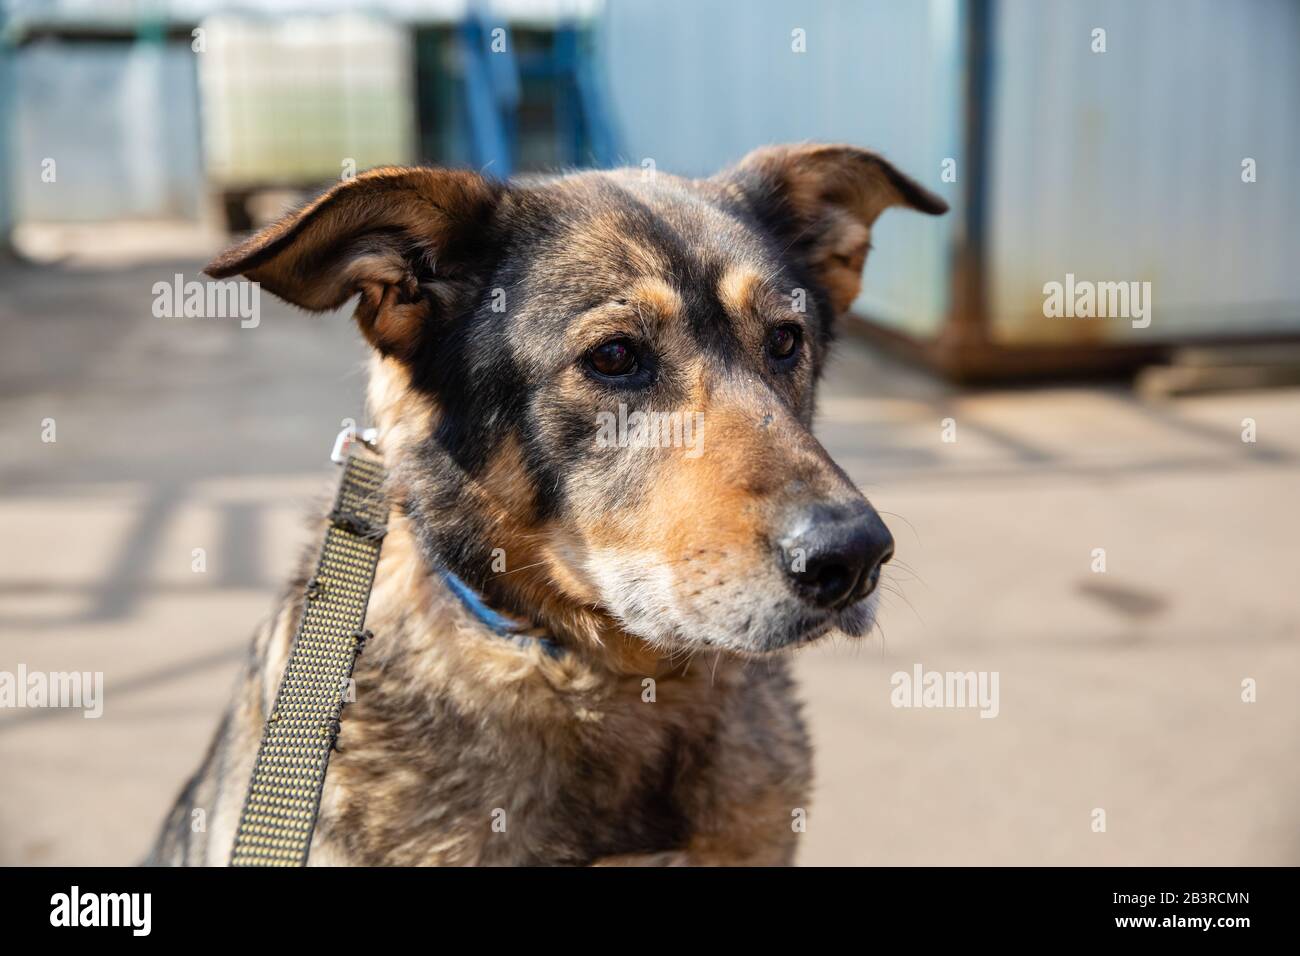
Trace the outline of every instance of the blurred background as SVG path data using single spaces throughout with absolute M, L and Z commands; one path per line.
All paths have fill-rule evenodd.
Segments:
M 941 220 L 893 212 L 877 223 L 863 289 L 825 386 L 817 433 L 887 517 L 900 548 L 881 635 L 800 652 L 796 659 L 817 749 L 818 784 L 799 858 L 806 864 L 1300 864 L 1300 599 L 1296 592 L 1300 460 L 1300 196 L 1300 4 L 1290 1 L 865 0 L 838 2 L 686 0 L 0 0 L 0 529 L 0 671 L 103 671 L 105 716 L 85 721 L 77 710 L 0 709 L 0 864 L 135 863 L 212 733 L 250 634 L 308 539 L 301 516 L 333 480 L 326 451 L 344 419 L 362 420 L 363 349 L 345 314 L 314 319 L 264 298 L 260 322 L 156 317 L 154 284 L 193 279 L 221 246 L 332 182 L 378 164 L 423 162 L 472 167 L 496 176 L 620 164 L 706 176 L 765 142 L 835 140 L 876 148 L 954 206 Z M 997 672 L 1000 714 L 892 707 L 891 675 L 924 670 Z M 1044 284 L 1068 280 L 1151 283 L 1150 320 L 1047 317 Z

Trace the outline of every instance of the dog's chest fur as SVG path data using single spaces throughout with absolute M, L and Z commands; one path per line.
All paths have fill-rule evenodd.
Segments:
M 680 719 L 647 719 L 633 710 L 674 706 L 665 701 L 642 703 L 640 681 L 622 680 L 597 691 L 555 692 L 554 706 L 539 703 L 540 687 L 512 694 L 498 688 L 499 700 L 464 700 L 442 695 L 427 701 L 412 700 L 395 687 L 379 690 L 368 704 L 360 696 L 331 768 L 329 840 L 346 848 L 349 857 L 382 863 L 585 864 L 607 856 L 685 847 L 691 835 L 689 787 L 710 768 L 719 714 L 692 707 L 697 728 L 684 728 Z M 377 666 L 359 671 L 359 687 L 388 680 Z M 510 647 L 502 651 L 529 656 Z

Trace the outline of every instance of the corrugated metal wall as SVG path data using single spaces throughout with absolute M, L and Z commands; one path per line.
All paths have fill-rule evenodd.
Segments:
M 993 0 L 987 182 L 986 285 L 992 337 L 1004 343 L 1134 341 L 1300 329 L 1300 194 L 1292 179 L 1300 164 L 1300 8 L 1296 0 L 1250 0 L 1229 4 L 1206 0 Z M 761 143 L 804 139 L 842 140 L 878 148 L 953 201 L 957 187 L 938 182 L 939 162 L 953 156 L 961 179 L 963 53 L 958 31 L 969 7 L 959 0 L 801 3 L 761 0 L 738 7 L 723 0 L 610 0 L 605 39 L 612 96 L 631 162 L 652 156 L 662 169 L 704 175 Z M 922 338 L 936 333 L 947 303 L 950 241 L 963 212 L 959 205 L 943 224 L 891 212 L 880 222 L 859 309 Z M 1068 272 L 1083 281 L 1152 282 L 1152 324 L 1139 330 L 1129 321 L 1050 319 L 1043 315 L 1044 283 L 1064 280 Z M 790 52 L 793 28 L 806 30 L 808 53 Z M 1106 29 L 1106 53 L 1092 53 L 1093 28 Z M 1257 182 L 1242 182 L 1242 160 L 1256 160 Z
M 115 42 L 82 42 L 71 44 L 48 40 L 12 52 L 12 67 L 15 78 L 13 180 L 18 219 L 33 221 L 99 221 L 124 218 L 197 217 L 202 176 L 193 57 L 187 45 Z
M 1292 0 L 1249 0 L 1227 4 L 1213 0 L 1100 0 L 1087 4 L 1062 0 L 996 0 L 995 9 L 988 273 L 989 300 L 994 338 L 1008 342 L 1094 340 L 1141 342 L 1191 334 L 1243 334 L 1273 328 L 1300 329 L 1300 94 L 1300 4 Z M 1138 330 L 1128 321 L 1044 318 L 1043 283 L 1063 280 L 1068 271 L 1079 279 L 1152 282 L 1152 327 Z M 1242 160 L 1257 160 L 1257 182 L 1242 182 Z M 1106 53 L 1091 50 L 1093 28 L 1105 29 Z
M 612 102 L 628 163 L 652 157 L 659 169 L 689 175 L 708 175 L 764 143 L 807 140 L 843 141 L 877 149 L 935 190 L 955 200 L 956 186 L 940 182 L 941 161 L 950 156 L 961 162 L 957 121 L 961 71 L 956 0 L 800 3 L 793 0 L 755 0 L 740 5 L 724 0 L 610 0 L 602 40 Z M 921 335 L 934 334 L 947 306 L 948 247 L 956 221 L 892 211 L 878 222 L 859 309 Z M 805 30 L 807 53 L 792 52 L 792 30 Z

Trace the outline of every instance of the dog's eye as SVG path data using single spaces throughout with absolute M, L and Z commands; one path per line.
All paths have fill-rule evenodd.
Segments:
M 601 375 L 609 377 L 625 376 L 634 373 L 638 367 L 637 355 L 630 342 L 623 339 L 614 339 L 597 346 L 587 353 L 586 360 L 590 367 Z
M 768 355 L 775 360 L 782 360 L 790 358 L 795 353 L 799 346 L 801 337 L 800 327 L 791 323 L 787 323 L 772 328 L 767 335 L 766 348 Z

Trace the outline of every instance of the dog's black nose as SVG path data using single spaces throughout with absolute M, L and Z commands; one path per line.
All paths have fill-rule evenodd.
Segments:
M 893 557 L 894 543 L 892 536 L 876 512 L 865 503 L 847 508 L 818 505 L 797 510 L 788 521 L 787 530 L 778 542 L 779 558 L 796 592 L 807 603 L 818 608 L 841 609 L 869 595 L 878 582 L 881 566 Z

